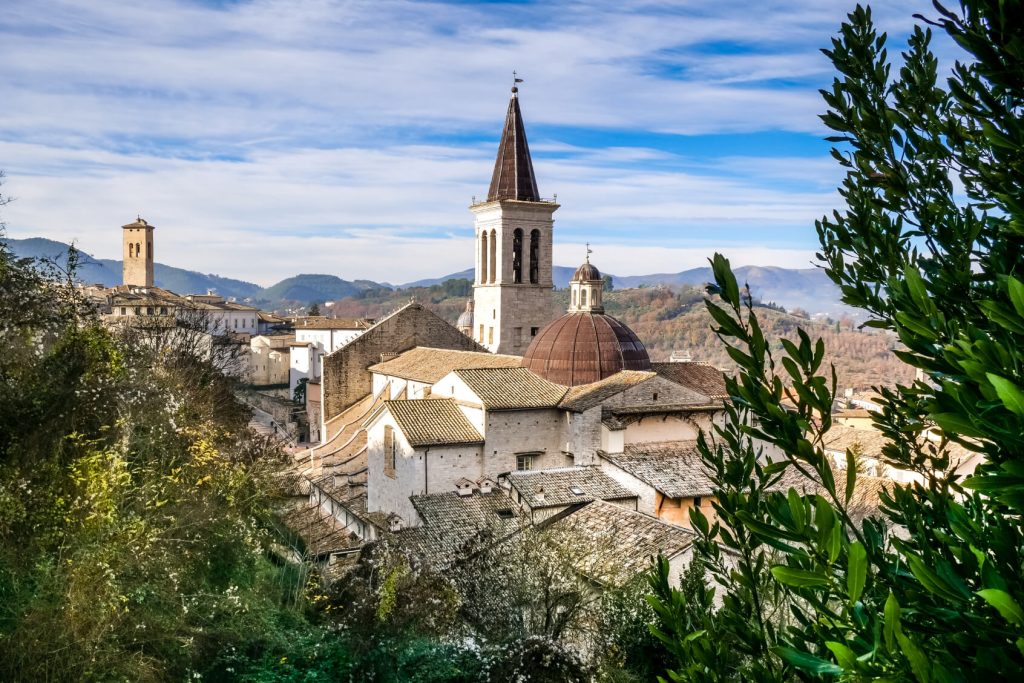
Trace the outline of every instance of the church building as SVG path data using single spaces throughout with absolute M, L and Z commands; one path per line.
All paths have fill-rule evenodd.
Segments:
M 454 328 L 417 304 L 410 304 L 324 357 L 324 442 L 298 458 L 296 470 L 311 505 L 360 538 L 368 539 L 401 529 L 416 529 L 443 546 L 468 529 L 428 529 L 439 519 L 523 515 L 533 523 L 555 515 L 564 516 L 590 504 L 631 528 L 654 523 L 655 532 L 678 538 L 658 527 L 686 528 L 687 507 L 710 500 L 702 477 L 689 497 L 684 484 L 664 494 L 647 474 L 663 461 L 685 481 L 701 468 L 695 444 L 700 429 L 709 429 L 724 416 L 725 383 L 719 370 L 699 363 L 652 363 L 643 343 L 629 327 L 605 312 L 602 275 L 588 255 L 571 278 L 569 310 L 557 317 L 553 309 L 552 253 L 554 201 L 541 199 L 527 142 L 517 89 L 513 88 L 486 201 L 474 204 L 475 294 Z
M 486 200 L 469 207 L 473 214 L 476 240 L 476 274 L 474 286 L 474 339 L 493 353 L 521 355 L 532 340 L 553 316 L 552 289 L 552 266 L 553 214 L 559 207 L 556 202 L 540 198 L 519 102 L 517 87 L 513 87 L 504 127 Z

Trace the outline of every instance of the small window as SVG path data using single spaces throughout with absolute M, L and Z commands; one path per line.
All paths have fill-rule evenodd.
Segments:
M 393 426 L 385 425 L 384 430 L 384 473 L 390 476 L 394 476 L 396 461 L 396 453 L 397 449 Z
M 656 392 L 654 392 L 652 398 L 653 401 L 657 401 L 658 399 L 658 393 Z
M 493 346 L 494 340 L 494 328 L 490 327 L 488 331 L 488 344 L 492 344 Z
M 698 508 L 702 507 L 702 497 L 694 497 L 693 500 L 693 507 Z
M 160 311 L 161 315 L 166 315 L 167 313 L 167 307 L 163 306 L 161 308 L 160 306 Z
M 572 486 L 571 488 L 570 486 L 570 491 L 573 495 L 578 496 L 583 496 L 584 492 L 580 487 L 576 486 Z
M 127 315 L 127 308 L 125 307 L 121 307 L 120 312 L 121 310 L 121 315 Z
M 484 336 L 484 325 L 481 323 L 479 326 L 479 336 L 478 341 L 483 344 Z
M 514 518 L 514 513 L 512 509 L 507 508 L 503 508 L 495 511 L 497 516 L 502 519 L 510 519 Z
M 540 328 L 536 327 L 531 327 L 531 337 L 535 337 L 538 333 Z
M 519 471 L 529 471 L 533 469 L 533 465 L 534 455 L 516 455 L 516 469 Z
M 135 307 L 135 315 L 141 315 L 141 307 L 137 307 L 139 306 Z
M 147 307 L 147 315 L 153 315 L 153 307 Z

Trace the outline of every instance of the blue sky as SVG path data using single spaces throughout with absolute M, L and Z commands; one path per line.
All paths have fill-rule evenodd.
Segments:
M 8 236 L 73 240 L 98 257 L 120 257 L 119 226 L 140 214 L 156 226 L 158 261 L 266 284 L 303 271 L 400 282 L 457 271 L 472 263 L 470 199 L 486 194 L 514 68 L 523 78 L 521 102 L 541 193 L 563 204 L 556 215 L 555 262 L 575 266 L 589 240 L 600 268 L 620 275 L 676 271 L 701 265 L 717 249 L 736 264 L 810 266 L 816 246 L 814 220 L 839 205 L 835 189 L 840 177 L 817 117 L 823 108 L 817 90 L 831 84 L 832 70 L 821 52 L 853 4 L 834 0 L 767 2 L 410 2 L 395 0 L 269 0 L 239 1 L 6 0 L 0 21 L 0 166 L 8 177 L 3 190 L 17 200 L 3 210 Z M 930 3 L 891 1 L 873 6 L 878 23 L 896 37 L 910 29 L 914 12 L 929 13 Z

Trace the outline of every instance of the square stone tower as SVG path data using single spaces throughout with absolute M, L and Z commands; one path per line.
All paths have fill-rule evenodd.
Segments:
M 122 226 L 123 232 L 123 284 L 149 288 L 154 286 L 154 267 L 153 234 L 154 227 L 139 216 L 136 221 Z
M 476 242 L 476 275 L 474 287 L 473 338 L 494 353 L 522 355 L 537 332 L 553 319 L 552 268 L 553 214 L 560 207 L 555 202 L 540 199 L 517 96 L 518 88 L 513 88 L 487 200 L 469 207 L 474 215 Z

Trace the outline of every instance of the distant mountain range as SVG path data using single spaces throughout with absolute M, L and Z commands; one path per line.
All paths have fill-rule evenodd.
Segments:
M 291 301 L 303 304 L 344 299 L 370 289 L 427 287 L 458 278 L 473 280 L 474 272 L 471 268 L 441 277 L 419 280 L 396 286 L 365 280 L 348 281 L 334 275 L 318 274 L 299 274 L 265 288 L 253 283 L 174 267 L 156 263 L 154 273 L 155 285 L 180 293 L 204 293 L 210 289 L 221 295 L 271 308 L 280 307 Z M 744 266 L 734 269 L 738 280 L 749 284 L 755 296 L 791 308 L 800 307 L 811 313 L 827 313 L 834 316 L 851 310 L 840 303 L 838 290 L 821 269 L 791 269 L 769 266 Z M 711 268 L 705 267 L 678 272 L 631 276 L 613 276 L 613 286 L 620 289 L 650 286 L 699 286 L 713 279 Z M 62 266 L 66 264 L 67 244 L 43 238 L 5 239 L 9 247 L 16 256 L 51 260 Z M 114 286 L 122 282 L 122 262 L 118 260 L 96 259 L 82 252 L 77 274 L 82 282 Z M 554 266 L 553 278 L 556 288 L 566 288 L 575 268 Z
M 839 290 L 820 268 L 792 269 L 770 266 L 743 266 L 733 269 L 738 281 L 749 285 L 755 297 L 782 305 L 787 308 L 802 308 L 811 313 L 827 313 L 835 316 L 852 310 L 841 303 Z M 714 280 L 711 267 L 701 267 L 674 273 L 666 273 L 632 276 L 618 276 L 610 274 L 615 288 L 622 289 L 663 285 L 668 286 L 699 286 Z M 431 286 L 455 278 L 474 279 L 474 270 L 470 268 L 443 277 L 419 280 L 398 286 L 404 288 Z M 555 266 L 552 273 L 555 286 L 560 289 L 567 287 L 576 268 Z

